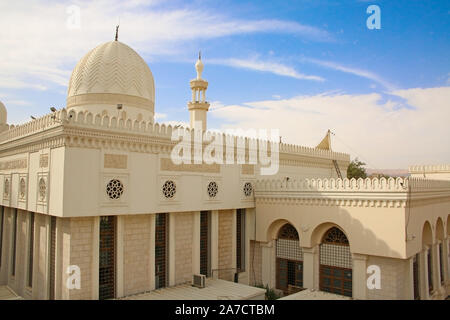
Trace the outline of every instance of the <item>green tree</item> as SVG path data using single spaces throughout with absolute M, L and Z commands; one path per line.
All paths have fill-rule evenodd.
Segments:
M 359 161 L 356 157 L 349 165 L 347 169 L 347 178 L 351 179 L 352 178 L 358 179 L 359 178 L 363 178 L 363 179 L 367 178 L 366 168 L 365 170 L 364 166 L 366 165 L 366 163 Z

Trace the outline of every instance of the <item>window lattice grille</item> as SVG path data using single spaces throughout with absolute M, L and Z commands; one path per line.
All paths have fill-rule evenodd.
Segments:
M 34 243 L 34 213 L 30 213 L 30 222 L 29 231 L 30 235 L 29 240 L 29 246 L 28 251 L 29 249 L 28 268 L 28 274 L 27 285 L 32 288 L 33 276 L 33 263 Z
M 431 249 L 428 249 L 427 254 L 427 258 L 428 276 L 428 280 L 429 292 L 430 294 L 433 290 L 433 282 L 432 277 L 433 279 L 432 270 L 432 260 Z
M 320 264 L 330 266 L 345 268 L 352 269 L 352 259 L 350 250 L 349 246 L 346 246 L 331 244 L 324 243 L 320 245 Z
M 444 264 L 443 259 L 445 259 L 444 255 L 443 254 L 443 242 L 439 243 L 439 260 L 440 278 L 441 284 L 444 284 Z
M 167 199 L 173 199 L 176 193 L 176 185 L 174 181 L 170 180 L 169 180 L 165 182 L 162 187 L 162 191 L 164 195 Z
M 246 182 L 244 185 L 243 190 L 245 196 L 247 197 L 251 196 L 253 191 L 253 187 L 251 183 L 250 182 Z
M 50 225 L 50 260 L 49 258 L 50 266 L 50 271 L 49 284 L 50 290 L 49 297 L 50 301 L 55 299 L 55 287 L 56 257 L 56 217 L 52 216 L 51 218 Z
M 207 188 L 208 196 L 211 198 L 215 198 L 218 193 L 218 184 L 214 181 L 210 181 Z
M 285 224 L 280 230 L 278 234 L 278 239 L 282 238 L 283 239 L 295 240 L 299 240 L 299 236 L 297 230 L 290 224 Z
M 276 254 L 277 258 L 281 258 L 291 260 L 302 261 L 303 259 L 303 255 L 302 250 L 299 243 L 299 240 L 277 239 L 276 244 Z
M 167 249 L 167 241 L 166 243 L 167 235 L 167 214 L 163 213 L 161 214 L 157 214 L 155 220 L 155 283 L 156 289 L 165 287 L 167 282 L 166 270 L 167 262 L 167 257 L 166 253 Z
M 324 236 L 322 243 L 335 244 L 345 245 L 349 245 L 349 241 L 345 235 L 340 229 L 336 227 L 333 227 L 328 230 Z
M 12 238 L 13 243 L 12 262 L 12 275 L 15 276 L 16 262 L 16 248 L 17 242 L 16 244 L 17 230 L 17 209 L 14 209 L 13 224 L 13 240 Z
M 209 258 L 208 260 L 209 252 L 209 211 L 202 211 L 200 219 L 200 272 L 202 275 L 209 276 Z
M 115 248 L 116 228 L 116 220 L 114 216 L 103 216 L 100 218 L 99 251 L 100 254 L 99 259 L 99 300 L 115 298 L 115 266 L 116 252 Z
M 413 285 L 414 295 L 414 299 L 417 300 L 419 299 L 419 266 L 418 261 L 419 257 L 418 254 L 416 254 L 413 259 Z

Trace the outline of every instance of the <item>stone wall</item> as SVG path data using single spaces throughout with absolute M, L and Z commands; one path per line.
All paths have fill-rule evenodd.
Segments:
M 218 266 L 219 270 L 224 269 L 233 269 L 233 258 L 232 256 L 233 252 L 232 243 L 233 245 L 232 236 L 233 232 L 232 228 L 233 224 L 233 210 L 229 210 L 225 211 L 219 211 L 219 221 L 218 244 Z M 234 281 L 234 270 L 224 270 L 219 272 L 219 278 L 230 281 Z
M 251 240 L 250 243 L 250 267 L 248 271 L 249 272 L 250 280 L 250 285 L 255 285 L 262 284 L 262 248 L 259 242 Z
M 175 216 L 175 230 L 169 230 L 169 232 L 175 232 L 175 284 L 178 284 L 192 281 L 192 252 L 193 230 L 193 217 L 194 217 L 192 213 L 177 213 Z
M 93 249 L 94 221 L 94 217 L 85 217 L 81 218 L 70 218 L 70 265 L 76 265 L 80 268 L 81 276 L 81 289 L 73 289 L 69 291 L 69 298 L 72 299 L 84 300 L 93 298 L 92 285 L 92 277 Z M 65 287 L 65 280 L 63 284 Z
M 410 283 L 413 278 L 409 279 L 409 261 L 407 260 L 388 258 L 383 257 L 369 256 L 367 263 L 367 266 L 376 265 L 380 267 L 381 275 L 381 289 L 367 289 L 367 299 L 394 299 L 394 300 L 407 298 L 406 292 L 410 287 Z
M 130 295 L 150 290 L 150 278 L 152 274 L 150 267 L 150 252 L 155 248 L 150 248 L 151 226 L 151 215 L 132 215 L 130 216 L 123 216 L 123 251 L 124 261 L 123 273 L 124 295 Z

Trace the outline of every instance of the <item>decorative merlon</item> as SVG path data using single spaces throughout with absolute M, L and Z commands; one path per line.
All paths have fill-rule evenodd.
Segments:
M 432 173 L 450 173 L 450 164 L 443 164 L 441 165 L 418 165 L 410 166 L 409 169 L 409 173 L 413 174 Z
M 416 192 L 434 190 L 443 190 L 450 191 L 450 181 L 442 180 L 437 180 L 418 178 L 387 178 L 383 178 L 349 179 L 304 179 L 300 180 L 292 179 L 264 179 L 256 181 L 255 192 L 265 192 L 270 191 L 274 192 L 299 191 L 309 191 L 326 192 L 330 191 L 361 192 L 367 191 L 390 192 Z
M 4 145 L 15 140 L 41 133 L 47 130 L 59 127 L 68 128 L 92 129 L 98 132 L 105 132 L 112 133 L 117 136 L 124 135 L 130 135 L 154 138 L 170 142 L 172 135 L 172 130 L 176 129 L 170 125 L 155 123 L 148 121 L 141 121 L 131 118 L 123 119 L 113 116 L 104 115 L 100 113 L 94 113 L 69 109 L 64 108 L 18 126 L 11 125 L 6 131 L 0 133 L 0 145 Z M 312 158 L 335 159 L 339 161 L 349 162 L 350 158 L 348 154 L 302 146 L 282 143 L 279 147 L 280 157 L 283 158 L 283 154 L 287 154 Z M 257 139 L 220 133 L 225 142 L 232 140 L 237 147 L 237 139 L 244 139 L 246 147 L 251 144 L 255 145 L 259 142 L 268 142 L 261 139 Z M 193 134 L 193 128 L 178 127 L 188 133 Z M 217 134 L 217 132 L 209 131 L 205 131 L 207 138 Z

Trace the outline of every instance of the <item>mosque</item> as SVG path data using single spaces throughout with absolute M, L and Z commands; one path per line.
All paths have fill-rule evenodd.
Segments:
M 187 106 L 190 117 L 190 128 L 180 128 L 155 122 L 155 86 L 151 70 L 137 52 L 117 39 L 92 48 L 76 65 L 69 80 L 66 107 L 23 124 L 8 126 L 6 107 L 0 103 L 0 284 L 26 299 L 264 299 L 264 285 L 292 300 L 317 293 L 349 299 L 444 299 L 449 295 L 450 166 L 411 167 L 411 178 L 350 180 L 344 177 L 351 156 L 332 150 L 329 133 L 315 148 L 279 143 L 270 144 L 271 155 L 277 150 L 277 174 L 261 175 L 264 164 L 250 161 L 253 145 L 263 145 L 264 140 L 248 138 L 225 135 L 218 136 L 246 160 L 223 163 L 187 162 L 175 163 L 170 155 L 178 143 L 172 139 L 176 129 L 190 136 L 199 123 L 206 133 L 209 104 L 206 99 L 208 82 L 201 77 L 204 66 L 200 56 L 195 66 L 197 77 L 190 81 L 192 96 Z

